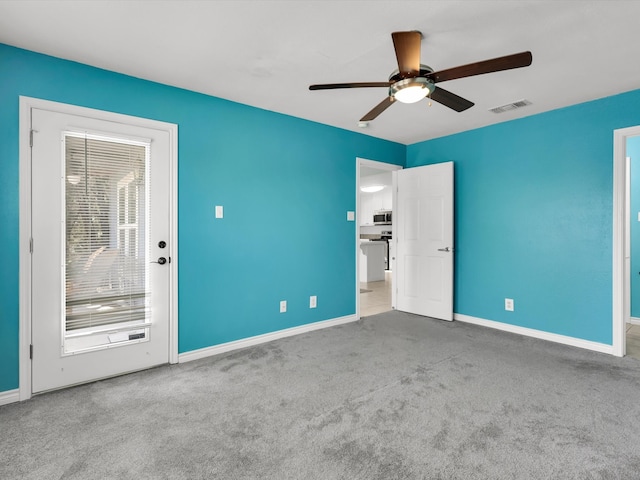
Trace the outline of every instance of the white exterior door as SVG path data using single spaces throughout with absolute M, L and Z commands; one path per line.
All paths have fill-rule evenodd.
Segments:
M 395 281 L 397 286 L 396 299 L 396 309 L 402 311 L 445 320 L 453 321 L 453 162 L 437 164 L 407 169 L 395 172 L 397 185 L 397 206 L 394 213 L 394 237 L 396 241 Z
M 37 393 L 142 369 L 169 362 L 170 316 L 171 207 L 170 168 L 171 137 L 168 131 L 32 108 L 31 227 L 33 243 L 31 285 L 32 392 Z

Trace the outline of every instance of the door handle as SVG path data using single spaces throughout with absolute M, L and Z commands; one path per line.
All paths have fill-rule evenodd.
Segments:
M 439 248 L 438 251 L 445 252 L 452 252 L 455 250 L 449 247 L 444 247 L 446 248 Z
M 161 265 L 163 265 L 167 263 L 167 259 L 164 257 L 159 257 L 157 261 L 152 261 L 149 263 L 157 263 Z

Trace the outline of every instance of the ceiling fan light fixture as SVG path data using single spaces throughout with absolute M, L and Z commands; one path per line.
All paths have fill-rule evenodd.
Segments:
M 390 95 L 402 103 L 414 103 L 420 101 L 434 91 L 435 87 L 434 83 L 428 79 L 423 77 L 417 77 L 413 78 L 409 78 L 398 81 L 392 84 L 390 88 Z
M 384 185 L 372 185 L 368 186 L 363 186 L 359 189 L 363 192 L 369 193 L 373 193 L 378 192 L 384 189 Z

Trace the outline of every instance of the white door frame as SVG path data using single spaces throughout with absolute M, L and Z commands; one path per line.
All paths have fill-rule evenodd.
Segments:
M 612 303 L 613 310 L 612 315 L 613 322 L 612 327 L 612 345 L 613 355 L 621 357 L 626 354 L 626 340 L 625 325 L 630 309 L 630 273 L 627 258 L 627 253 L 629 238 L 629 209 L 627 202 L 629 175 L 626 150 L 627 139 L 631 137 L 640 136 L 640 126 L 626 128 L 614 130 L 613 188 L 613 285 L 612 292 L 613 296 Z
M 134 125 L 168 132 L 170 140 L 169 165 L 170 171 L 170 226 L 169 243 L 172 247 L 169 268 L 169 363 L 178 363 L 178 324 L 177 267 L 178 263 L 177 207 L 177 125 L 148 119 L 28 97 L 20 96 L 19 127 L 19 261 L 19 304 L 20 308 L 19 321 L 19 400 L 27 400 L 32 396 L 30 351 L 31 341 L 31 310 L 32 294 L 31 290 L 32 270 L 30 247 L 32 235 L 31 195 L 31 109 L 34 108 L 130 125 Z
M 403 166 L 356 157 L 356 214 L 355 219 L 356 223 L 355 227 L 356 263 L 355 261 L 356 277 L 356 318 L 360 320 L 360 268 L 359 264 L 360 260 L 360 198 L 361 194 L 360 189 L 360 170 L 361 166 L 365 166 L 385 171 L 394 171 L 403 169 Z M 395 210 L 395 206 L 396 198 L 394 189 L 392 204 L 392 210 Z M 395 271 L 392 269 L 392 284 L 395 285 Z

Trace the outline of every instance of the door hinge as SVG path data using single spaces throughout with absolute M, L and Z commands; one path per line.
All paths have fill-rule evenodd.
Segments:
M 29 133 L 29 146 L 32 147 L 33 147 L 33 137 L 34 131 L 32 128 Z
M 32 253 L 33 253 L 33 238 L 30 238 L 29 241 L 29 252 Z
M 32 359 L 33 359 L 33 346 L 34 345 L 30 344 L 29 349 L 29 358 Z

